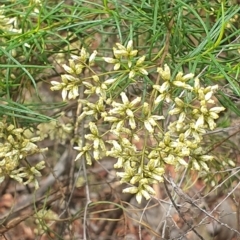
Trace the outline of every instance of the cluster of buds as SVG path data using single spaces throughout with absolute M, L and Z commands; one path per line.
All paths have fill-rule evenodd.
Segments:
M 69 62 L 69 66 L 65 64 L 63 66 L 64 70 L 68 73 L 61 76 L 62 80 L 62 82 L 60 83 L 56 81 L 52 81 L 51 84 L 53 85 L 50 90 L 62 90 L 62 96 L 63 100 L 70 99 L 74 99 L 79 96 L 79 88 L 82 84 L 89 89 L 85 91 L 88 93 L 93 93 L 98 89 L 100 93 L 101 91 L 101 86 L 96 87 L 91 84 L 90 81 L 88 82 L 80 78 L 80 76 L 82 73 L 84 68 L 88 68 L 88 66 L 92 64 L 94 60 L 97 53 L 95 50 L 91 56 L 86 52 L 85 48 L 82 48 L 81 51 L 80 56 L 77 56 L 73 55 L 71 60 L 70 58 Z M 97 74 L 92 77 L 94 79 L 97 86 L 98 79 Z
M 62 83 L 53 82 L 52 90 L 61 90 L 64 101 L 68 93 L 69 99 L 77 97 L 80 86 L 84 87 L 86 97 L 78 100 L 84 105 L 83 110 L 77 121 L 87 120 L 89 133 L 85 135 L 86 143 L 78 140 L 78 146 L 74 147 L 79 153 L 75 160 L 85 157 L 89 165 L 93 159 L 98 161 L 107 155 L 116 159 L 115 169 L 122 169 L 116 174 L 122 179 L 120 181 L 131 185 L 123 191 L 135 194 L 140 203 L 143 196 L 147 199 L 155 193 L 151 184 L 163 181 L 163 175 L 167 164 L 173 165 L 177 170 L 182 167 L 204 172 L 209 172 L 208 162 L 215 158 L 205 154 L 201 146 L 203 135 L 208 130 L 213 130 L 216 126 L 215 120 L 219 117 L 219 113 L 225 109 L 221 107 L 213 107 L 214 101 L 212 97 L 218 86 L 201 87 L 199 79 L 194 77 L 192 73 L 185 75 L 180 71 L 174 78 L 168 65 L 157 69 L 163 83 L 160 85 L 154 84 L 150 96 L 146 97 L 136 96 L 131 99 L 124 91 L 117 95 L 113 92 L 117 84 L 121 82 L 122 77 L 137 80 L 137 76 L 149 75 L 143 64 L 145 56 L 139 58 L 137 55 L 138 51 L 133 49 L 133 42 L 129 41 L 126 47 L 118 43 L 117 48 L 113 48 L 113 57 L 103 57 L 104 61 L 114 65 L 112 72 L 97 75 L 91 67 L 91 62 L 96 58 L 96 51 L 89 57 L 84 48 L 77 62 L 73 59 L 69 66 L 63 65 L 68 74 L 62 76 Z M 155 112 L 159 105 L 163 106 L 165 104 L 172 106 L 166 117 Z M 91 70 L 92 76 L 87 78 L 81 78 L 83 66 Z M 103 131 L 97 123 L 105 124 L 108 128 Z M 102 77 L 112 74 L 112 78 L 106 80 Z M 172 115 L 176 115 L 178 120 L 168 119 Z M 175 96 L 177 92 L 182 92 L 179 96 Z M 169 124 L 165 129 L 165 121 Z M 92 94 L 95 98 L 89 98 Z M 111 140 L 107 141 L 108 136 Z
M 48 150 L 46 149 L 41 149 L 34 143 L 41 140 L 39 137 L 33 137 L 31 138 L 27 137 L 27 131 L 21 128 L 17 128 L 13 125 L 9 124 L 5 121 L 0 122 L 0 123 L 0 135 L 1 141 L 0 145 L 1 149 L 0 158 L 0 183 L 4 181 L 5 177 L 8 176 L 12 178 L 21 183 L 27 184 L 33 182 L 36 189 L 39 187 L 38 182 L 36 178 L 37 177 L 41 176 L 40 170 L 44 169 L 44 160 L 33 166 L 28 165 L 27 167 L 21 167 L 21 162 L 25 160 L 29 156 L 38 153 Z
M 116 43 L 116 49 L 114 46 L 113 50 L 114 58 L 110 57 L 106 57 L 102 58 L 108 63 L 114 64 L 113 68 L 115 71 L 119 70 L 123 70 L 127 72 L 128 74 L 129 79 L 130 79 L 134 78 L 136 74 L 139 74 L 148 75 L 148 73 L 144 67 L 144 64 L 145 56 L 143 56 L 137 59 L 136 57 L 138 52 L 138 50 L 133 49 L 133 42 L 134 41 L 130 40 L 127 45 L 126 47 L 119 43 Z

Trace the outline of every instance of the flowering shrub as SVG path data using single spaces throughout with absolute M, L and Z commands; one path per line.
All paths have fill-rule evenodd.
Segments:
M 238 120 L 233 113 L 240 117 L 239 104 L 240 89 L 238 84 L 239 72 L 238 64 L 239 54 L 239 6 L 237 0 L 221 1 L 170 1 L 119 1 L 74 1 L 10 0 L 0 2 L 0 139 L 0 184 L 3 203 L 1 235 L 5 236 L 12 229 L 11 236 L 17 235 L 20 229 L 29 238 L 95 239 L 121 235 L 128 239 L 129 232 L 106 226 L 120 200 L 125 202 L 116 215 L 117 221 L 122 211 L 132 218 L 130 208 L 134 207 L 134 197 L 143 204 L 138 215 L 139 237 L 151 235 L 150 231 L 146 234 L 142 226 L 146 224 L 163 238 L 171 238 L 168 229 L 174 232 L 173 223 L 178 228 L 186 225 L 182 221 L 171 222 L 175 220 L 174 199 L 171 195 L 175 192 L 178 202 L 188 200 L 190 208 L 197 201 L 198 195 L 191 195 L 201 187 L 202 199 L 208 210 L 207 199 L 215 192 L 223 194 L 226 185 L 228 199 L 238 187 L 237 175 L 238 153 L 236 143 L 238 139 Z M 153 192 L 163 186 L 169 197 L 166 212 L 162 216 L 163 224 L 157 226 L 142 216 L 149 215 L 145 199 L 155 196 L 161 201 L 161 192 Z M 215 213 L 202 210 L 199 204 L 198 212 L 203 212 L 192 220 L 196 227 L 200 221 L 204 222 L 210 213 L 213 224 Z M 119 191 L 115 186 L 122 182 L 127 196 L 116 195 L 109 198 L 109 187 Z M 114 164 L 117 181 L 99 169 L 98 164 L 108 171 Z M 85 195 L 83 201 L 77 201 L 79 193 Z M 96 215 L 96 207 L 105 211 Z M 215 218 L 217 225 L 221 220 L 225 225 L 225 220 Z M 26 229 L 30 220 L 32 232 Z M 24 209 L 22 205 L 29 206 L 26 215 Z M 189 211 L 183 211 L 187 221 Z M 227 199 L 221 197 L 220 201 L 224 203 Z M 110 202 L 103 205 L 101 199 Z M 111 186 L 102 184 L 111 181 Z M 89 232 L 88 225 L 94 230 Z M 186 195 L 182 190 L 188 190 Z
M 217 127 L 215 120 L 219 117 L 219 113 L 225 108 L 214 106 L 213 94 L 217 89 L 218 85 L 205 87 L 200 85 L 200 80 L 191 73 L 185 75 L 180 71 L 176 76 L 172 76 L 170 67 L 166 64 L 156 70 L 162 82 L 161 84 L 152 83 L 152 87 L 147 96 L 141 96 L 130 97 L 127 91 L 131 84 L 137 84 L 144 75 L 148 75 L 148 67 L 145 63 L 145 56 L 138 57 L 138 51 L 133 49 L 133 42 L 129 41 L 126 47 L 118 43 L 113 49 L 113 57 L 103 57 L 102 60 L 109 64 L 114 64 L 112 72 L 97 74 L 94 69 L 94 64 L 97 54 L 96 50 L 90 55 L 83 47 L 80 56 L 73 56 L 69 61 L 69 65 L 62 65 L 68 74 L 62 75 L 62 82 L 52 81 L 51 90 L 62 90 L 62 100 L 79 98 L 79 88 L 84 88 L 84 99 L 78 99 L 83 106 L 82 111 L 77 121 L 86 121 L 89 131 L 85 136 L 86 142 L 78 141 L 78 146 L 73 148 L 79 152 L 75 160 L 84 157 L 88 164 L 92 164 L 92 160 L 99 160 L 106 156 L 114 157 L 117 161 L 114 167 L 120 170 L 117 174 L 122 180 L 120 181 L 131 185 L 123 191 L 136 194 L 137 201 L 141 203 L 142 195 L 147 199 L 155 193 L 152 184 L 163 181 L 163 175 L 167 164 L 173 165 L 176 170 L 182 167 L 205 172 L 209 171 L 209 162 L 214 160 L 214 156 L 204 154 L 204 150 L 201 146 L 203 135 L 208 130 L 212 130 Z M 127 78 L 124 89 L 118 94 L 118 86 Z M 159 114 L 159 110 L 164 106 L 168 107 L 168 112 Z M 83 69 L 89 69 L 90 77 L 84 76 Z M 100 129 L 100 124 L 108 125 L 106 130 Z M 143 146 L 139 147 L 138 141 L 143 141 Z M 114 136 L 107 141 L 109 135 Z

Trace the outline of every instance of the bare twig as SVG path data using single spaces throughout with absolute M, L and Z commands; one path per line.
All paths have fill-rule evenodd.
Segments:
M 235 126 L 234 126 L 226 128 L 221 128 L 211 131 L 209 131 L 203 134 L 204 135 L 208 135 L 217 133 L 222 132 L 227 132 L 235 129 L 239 129 L 240 127 L 239 125 Z
M 143 219 L 144 214 L 146 210 L 147 209 L 149 204 L 150 204 L 151 200 L 151 199 L 147 202 L 146 206 L 145 206 L 140 218 L 140 223 L 141 223 Z M 142 240 L 141 228 L 141 224 L 140 224 L 139 225 L 139 239 Z
M 199 224 L 199 225 L 203 223 L 207 218 L 208 217 L 217 222 L 222 226 L 224 226 L 230 230 L 235 232 L 236 233 L 240 235 L 240 232 L 239 232 L 235 229 L 232 228 L 228 225 L 215 218 L 215 217 L 211 215 L 222 203 L 223 202 L 237 189 L 240 184 L 240 182 L 235 186 L 231 192 L 227 194 L 227 195 L 220 203 L 216 205 L 214 209 L 209 213 L 207 211 L 200 207 L 186 194 L 177 186 L 173 180 L 173 179 L 170 178 L 170 181 L 169 181 L 172 186 L 174 190 L 185 202 L 190 203 L 190 204 L 198 209 L 206 215 L 201 221 Z M 192 229 L 193 231 L 193 228 Z
M 167 222 L 165 219 L 162 232 L 162 238 L 164 238 L 167 224 Z M 187 169 L 185 169 L 183 175 L 182 173 L 182 177 L 179 183 L 180 187 L 184 179 L 187 172 Z M 166 216 L 166 220 L 170 215 L 170 213 L 173 206 L 173 204 L 170 204 L 170 205 L 167 212 Z M 154 240 L 155 240 L 155 236 L 151 239 Z M 173 197 L 174 198 L 176 193 L 175 193 Z
M 213 189 L 204 196 L 204 198 L 205 198 L 213 192 L 214 192 L 219 188 L 223 186 L 225 182 L 226 182 L 232 177 L 235 175 L 237 175 L 240 171 L 240 167 L 238 167 L 236 168 L 231 170 L 231 171 L 236 170 L 238 171 L 234 171 L 231 175 L 226 178 Z M 220 171 L 216 172 L 219 173 L 219 172 Z M 214 172 L 213 175 L 215 174 Z
M 188 226 L 201 240 L 205 240 L 204 239 L 194 228 L 185 218 L 181 211 L 180 212 L 179 208 L 172 197 L 167 185 L 166 181 L 168 180 L 165 177 L 164 180 L 165 178 L 164 184 L 167 194 L 169 197 L 172 203 L 179 215 Z M 175 187 L 174 190 L 179 196 L 178 192 L 176 192 Z
M 228 193 L 226 197 L 214 207 L 210 213 L 208 213 L 203 209 L 202 209 L 198 206 L 196 207 L 206 214 L 206 217 L 204 219 L 203 218 L 199 224 L 203 223 L 207 217 L 209 217 L 216 221 L 221 225 L 224 226 L 230 230 L 235 232 L 236 233 L 240 236 L 240 232 L 235 229 L 232 228 L 226 224 L 222 223 L 222 222 L 215 218 L 211 215 L 227 198 L 239 187 L 240 183 L 240 181 L 232 190 L 232 191 Z
M 240 129 L 234 132 L 234 133 L 230 135 L 226 138 L 216 144 L 209 150 L 204 154 L 207 154 L 209 153 L 218 147 L 223 143 L 225 142 L 232 137 L 240 132 Z

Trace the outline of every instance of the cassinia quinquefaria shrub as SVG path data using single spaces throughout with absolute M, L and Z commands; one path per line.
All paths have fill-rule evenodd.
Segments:
M 200 85 L 200 80 L 191 73 L 184 75 L 181 71 L 173 78 L 169 66 L 165 64 L 163 68 L 156 68 L 162 84 L 153 83 L 150 91 L 141 97 L 137 96 L 130 98 L 127 92 L 129 85 L 136 83 L 148 75 L 148 66 L 145 62 L 145 56 L 137 57 L 138 51 L 133 49 L 133 42 L 129 41 L 126 47 L 118 43 L 113 49 L 113 57 L 96 58 L 98 52 L 94 51 L 90 56 L 83 47 L 79 56 L 73 56 L 69 61 L 69 65 L 62 65 L 67 73 L 61 76 L 62 82 L 52 81 L 52 90 L 61 90 L 63 100 L 74 99 L 79 96 L 79 88 L 84 88 L 84 99 L 79 99 L 79 103 L 83 104 L 82 112 L 77 121 L 84 121 L 89 131 L 85 136 L 86 141 L 78 141 L 78 146 L 74 147 L 79 153 L 75 159 L 85 158 L 88 164 L 91 164 L 93 159 L 98 161 L 105 156 L 114 157 L 117 161 L 114 167 L 122 170 L 116 174 L 121 178 L 121 182 L 131 185 L 123 190 L 136 195 L 137 201 L 141 203 L 142 195 L 147 199 L 155 193 L 152 187 L 153 183 L 162 182 L 166 164 L 173 165 L 176 170 L 183 167 L 199 171 L 209 172 L 209 161 L 213 160 L 214 156 L 204 154 L 204 150 L 201 146 L 203 135 L 208 130 L 213 130 L 216 126 L 215 120 L 219 117 L 219 113 L 225 108 L 214 106 L 213 94 L 217 89 L 218 85 L 205 87 Z M 99 74 L 95 72 L 93 65 L 97 58 L 113 66 L 113 71 Z M 158 113 L 162 106 L 169 107 L 168 113 L 164 115 Z M 88 69 L 90 76 L 83 75 L 83 69 Z M 126 84 L 124 88 L 117 94 L 118 87 Z M 100 128 L 104 123 L 107 127 L 104 131 Z M 142 143 L 141 147 L 137 144 L 140 139 Z M 110 140 L 106 140 L 109 135 L 113 136 Z

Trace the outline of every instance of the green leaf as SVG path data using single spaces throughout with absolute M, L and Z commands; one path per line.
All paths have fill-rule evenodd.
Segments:
M 232 102 L 230 98 L 225 95 L 226 94 L 221 91 L 220 90 L 216 96 L 221 104 L 227 109 L 229 109 L 239 116 L 240 116 L 240 109 Z
M 22 104 L 17 103 L 10 100 L 7 101 L 7 100 L 0 98 L 1 103 L 0 106 L 0 117 L 5 116 L 10 116 L 22 119 L 24 119 L 33 123 L 40 122 L 47 122 L 55 119 L 52 118 L 34 111 L 27 107 Z

